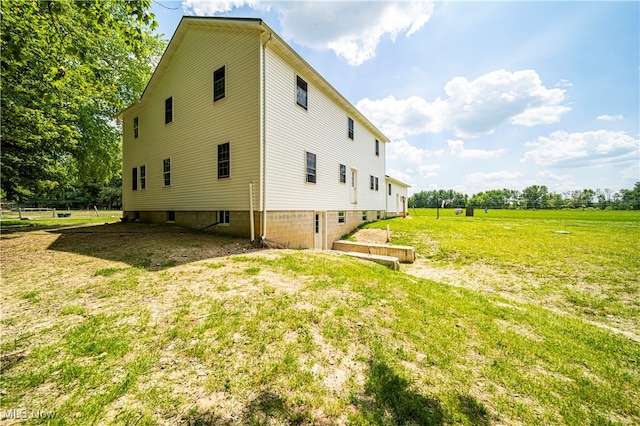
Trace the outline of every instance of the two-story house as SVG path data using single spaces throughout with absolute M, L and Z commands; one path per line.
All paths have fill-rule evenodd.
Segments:
M 124 215 L 133 221 L 166 222 L 223 233 L 270 240 L 292 248 L 330 248 L 332 242 L 364 222 L 387 216 L 388 193 L 385 175 L 385 146 L 389 140 L 268 26 L 260 19 L 205 17 L 183 17 L 140 100 L 122 112 L 123 136 L 123 191 Z M 395 203 L 391 215 L 400 214 Z

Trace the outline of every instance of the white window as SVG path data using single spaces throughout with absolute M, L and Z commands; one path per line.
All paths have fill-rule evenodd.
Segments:
M 306 183 L 316 183 L 316 154 L 311 153 L 306 151 Z
M 164 186 L 170 186 L 171 184 L 171 159 L 164 159 L 163 162 L 163 178 Z
M 139 167 L 140 173 L 140 189 L 146 189 L 146 167 L 147 166 L 143 165 Z
M 307 82 L 303 80 L 300 76 L 297 76 L 296 87 L 296 103 L 307 111 L 308 105 L 308 90 L 307 92 L 308 87 Z
M 226 94 L 226 89 L 225 68 L 224 66 L 213 72 L 213 79 L 213 98 L 214 102 L 225 98 Z
M 139 117 L 135 117 L 133 120 L 133 124 L 134 138 L 138 138 L 139 136 Z
M 221 224 L 229 224 L 230 222 L 230 211 L 219 211 L 218 222 Z

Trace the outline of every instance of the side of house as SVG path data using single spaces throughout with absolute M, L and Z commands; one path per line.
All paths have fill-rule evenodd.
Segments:
M 408 210 L 408 191 L 409 185 L 402 182 L 389 176 L 385 176 L 386 186 L 386 205 L 387 217 L 395 217 L 399 216 L 406 217 Z
M 268 34 L 265 42 L 264 63 L 265 115 L 264 119 L 266 148 L 265 167 L 266 237 L 281 242 L 290 247 L 330 249 L 332 242 L 364 222 L 376 220 L 384 216 L 385 207 L 384 184 L 386 137 L 378 130 L 275 34 Z
M 204 20 L 184 20 L 178 28 L 140 101 L 123 112 L 123 183 L 124 215 L 132 219 L 153 222 L 170 222 L 194 228 L 202 228 L 214 224 L 217 232 L 248 236 L 250 231 L 249 213 L 251 201 L 258 205 L 260 170 L 260 31 L 250 22 L 240 21 L 231 26 L 219 26 L 213 32 Z M 255 217 L 257 227 L 260 219 Z
M 254 238 L 265 238 L 289 247 L 328 248 L 332 242 L 364 222 L 386 217 L 385 150 L 388 139 L 260 19 L 184 17 L 140 100 L 121 114 L 123 126 L 123 191 L 124 215 L 133 220 L 174 223 L 193 228 Z

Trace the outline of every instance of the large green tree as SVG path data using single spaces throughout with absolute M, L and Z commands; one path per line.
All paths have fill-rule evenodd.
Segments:
M 101 185 L 119 174 L 121 165 L 120 132 L 116 120 L 118 113 L 141 95 L 164 45 L 163 41 L 152 32 L 156 24 L 150 10 L 150 0 L 52 1 L 5 0 L 1 2 L 1 87 L 2 189 L 5 197 L 18 202 L 37 197 L 51 198 L 79 185 Z

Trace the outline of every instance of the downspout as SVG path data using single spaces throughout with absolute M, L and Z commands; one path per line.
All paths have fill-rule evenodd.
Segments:
M 249 203 L 250 225 L 250 235 L 251 241 L 252 243 L 255 239 L 254 218 L 253 190 L 253 184 L 251 181 L 249 184 Z
M 262 232 L 261 241 L 266 240 L 267 230 L 266 189 L 266 164 L 267 160 L 266 153 L 266 102 L 267 95 L 266 94 L 266 49 L 274 34 L 270 33 L 268 38 L 263 45 L 262 54 L 262 79 L 263 77 L 262 86 L 262 122 L 261 154 L 262 156 L 262 171 L 261 188 L 262 192 L 261 196 L 262 212 Z

